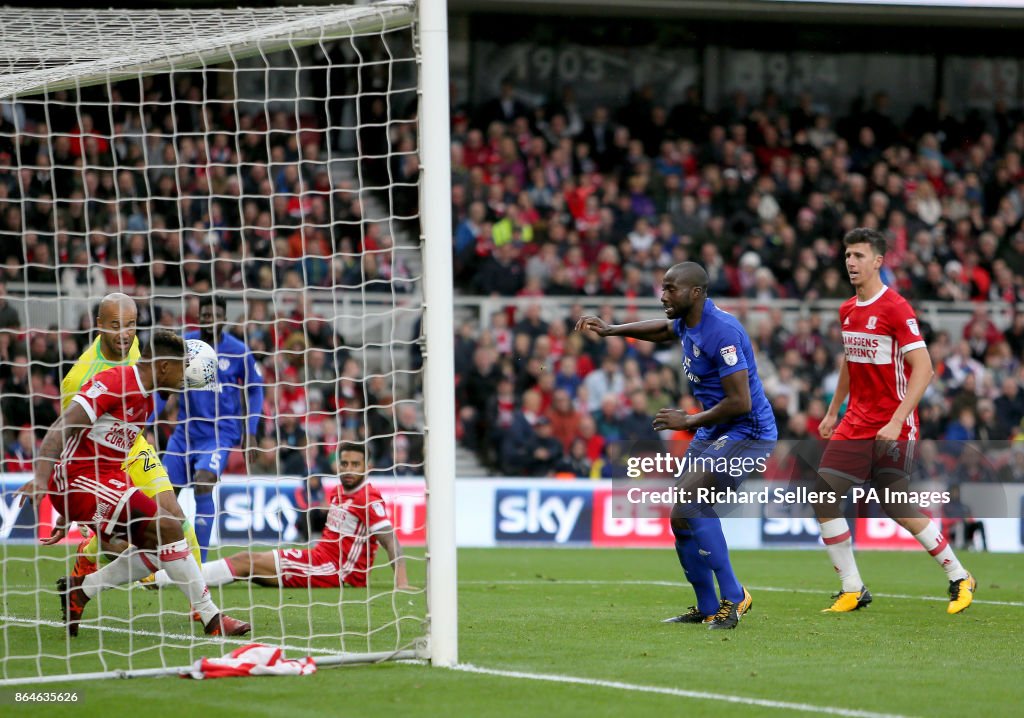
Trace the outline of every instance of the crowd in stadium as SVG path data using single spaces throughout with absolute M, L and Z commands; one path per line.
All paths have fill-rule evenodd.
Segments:
M 637 90 L 623 107 L 580 109 L 570 88 L 547 104 L 528 106 L 506 82 L 499 96 L 476 107 L 455 107 L 452 114 L 453 248 L 458 291 L 507 297 L 580 296 L 592 307 L 608 296 L 657 297 L 665 269 L 689 258 L 708 268 L 711 296 L 761 302 L 776 298 L 845 299 L 852 295 L 842 267 L 841 236 L 853 226 L 879 227 L 889 238 L 885 281 L 913 301 L 1016 303 L 1024 298 L 1024 123 L 1004 106 L 958 118 L 939 105 L 893 118 L 884 92 L 846 112 L 832 114 L 805 94 L 788 107 L 774 92 L 753 100 L 738 92 L 718 113 L 706 109 L 696 87 L 675 107 L 660 106 L 649 89 Z M 108 110 L 56 92 L 44 116 L 41 104 L 5 104 L 0 115 L 0 256 L 3 282 L 60 283 L 64 295 L 93 299 L 120 287 L 137 299 L 141 327 L 196 325 L 199 303 L 192 298 L 181 316 L 151 302 L 162 288 L 191 290 L 360 285 L 382 288 L 406 276 L 386 224 L 364 222 L 363 196 L 348 184 L 329 192 L 322 119 L 284 114 L 242 114 L 237 128 L 225 105 L 169 104 L 170 96 L 202 98 L 184 74 L 175 88 L 148 77 L 141 84 L 145 121 L 134 96 Z M 538 307 L 488 316 L 486 331 L 465 324 L 456 337 L 459 437 L 493 471 L 519 475 L 613 475 L 615 439 L 652 438 L 651 417 L 661 405 L 693 406 L 677 370 L 679 352 L 573 334 L 578 303 L 564 317 L 544 316 Z M 259 437 L 261 473 L 330 471 L 331 450 L 342 439 L 398 434 L 375 442 L 373 461 L 415 474 L 423 457 L 414 396 L 396 396 L 382 377 L 365 380 L 331 324 L 300 299 L 290 306 L 253 299 L 230 320 L 258 357 L 269 387 Z M 1024 313 L 1003 332 L 980 310 L 960 336 L 936 329 L 927 333 L 937 374 L 921 410 L 924 437 L 996 440 L 1016 437 L 1024 412 Z M 83 310 L 80 332 L 23 327 L 2 296 L 8 286 L 0 282 L 0 366 L 6 469 L 24 467 L 33 442 L 54 417 L 59 376 L 87 342 L 91 310 Z M 759 353 L 759 368 L 785 439 L 813 434 L 836 382 L 836 359 L 841 350 L 838 324 L 812 317 L 788 324 L 773 310 L 747 326 Z M 398 124 L 391 138 L 392 162 L 369 161 L 366 178 L 414 179 L 419 168 L 410 152 L 413 126 Z M 411 215 L 415 191 L 390 194 L 392 213 Z M 362 142 L 373 147 L 389 140 L 368 130 Z M 369 97 L 363 118 L 385 111 Z M 340 431 L 326 418 L 340 411 Z M 230 470 L 245 470 L 239 453 Z M 56 133 L 49 144 L 38 130 Z
M 635 93 L 623 108 L 579 109 L 571 89 L 544 105 L 528 107 L 507 82 L 496 99 L 453 115 L 453 211 L 457 286 L 467 292 L 511 297 L 584 296 L 590 306 L 607 297 L 657 297 L 665 270 L 679 261 L 696 260 L 709 270 L 709 296 L 758 305 L 776 298 L 846 300 L 852 295 L 843 266 L 841 238 L 855 226 L 878 228 L 889 239 L 883 279 L 912 301 L 1005 303 L 1010 328 L 1001 332 L 980 303 L 961 335 L 925 326 L 936 374 L 921 409 L 922 437 L 998 441 L 1017 437 L 1024 412 L 1023 372 L 1024 317 L 1012 308 L 1024 298 L 1024 168 L 1024 123 L 1001 103 L 991 112 L 954 117 L 941 102 L 933 109 L 918 107 L 907 118 L 893 118 L 884 92 L 836 117 L 805 94 L 788 108 L 772 91 L 756 102 L 737 92 L 721 112 L 707 111 L 696 87 L 675 107 L 660 106 L 648 87 Z M 614 440 L 652 438 L 651 419 L 661 405 L 695 409 L 676 371 L 678 352 L 652 352 L 645 342 L 606 341 L 570 333 L 583 307 L 576 305 L 565 317 L 542 317 L 538 308 L 496 313 L 483 333 L 468 325 L 457 336 L 461 439 L 496 471 L 514 474 L 618 476 Z M 759 367 L 784 440 L 814 436 L 837 382 L 842 343 L 838 323 L 813 315 L 789 324 L 776 310 L 746 324 L 759 355 Z M 617 316 L 606 306 L 603 317 L 610 322 L 649 317 Z M 984 467 L 969 473 L 974 481 L 995 477 Z
M 316 313 L 303 288 L 336 286 L 402 290 L 404 268 L 391 251 L 392 236 L 378 223 L 363 221 L 363 198 L 352 182 L 327 178 L 325 118 L 253 109 L 236 117 L 230 103 L 172 105 L 171 98 L 201 98 L 197 75 L 183 73 L 172 83 L 165 75 L 117 85 L 109 108 L 86 90 L 80 99 L 67 92 L 52 93 L 50 102 L 3 103 L 0 107 L 0 356 L 4 470 L 23 470 L 30 466 L 35 446 L 57 415 L 60 379 L 90 342 L 99 299 L 110 291 L 125 291 L 136 301 L 140 336 L 156 325 L 187 331 L 198 326 L 199 296 L 212 290 L 252 288 L 276 291 L 273 299 L 246 299 L 244 310 L 227 317 L 234 333 L 245 340 L 259 361 L 267 387 L 251 472 L 265 474 L 332 473 L 337 443 L 372 436 L 371 455 L 375 465 L 400 473 L 417 473 L 422 463 L 422 436 L 415 410 L 382 376 L 367 378 L 330 322 Z M 26 327 L 6 298 L 8 285 L 23 282 L 59 285 L 61 296 L 81 300 L 78 327 Z M 389 170 L 371 157 L 361 169 L 364 180 L 378 185 Z M 153 300 L 153 294 L 172 295 L 185 289 L 181 312 Z M 378 125 L 360 132 L 360 141 L 369 149 L 381 141 Z M 361 109 L 368 124 L 383 109 L 369 97 Z M 232 453 L 228 472 L 245 472 L 243 452 Z M 397 212 L 409 199 L 398 190 L 392 198 Z
M 245 338 L 262 371 L 267 389 L 256 436 L 259 450 L 250 453 L 249 471 L 254 474 L 281 475 L 333 474 L 338 442 L 374 436 L 369 445 L 377 467 L 400 474 L 416 474 L 423 461 L 423 439 L 415 405 L 396 396 L 385 375 L 363 380 L 361 366 L 325 320 L 313 313 L 308 303 L 274 319 L 265 319 L 267 310 L 265 301 L 248 302 L 248 324 L 243 317 L 230 317 L 233 333 Z M 0 280 L 0 381 L 3 387 L 0 409 L 3 417 L 4 471 L 30 471 L 36 447 L 59 413 L 60 380 L 88 344 L 92 333 L 24 328 L 4 297 L 6 285 Z M 145 339 L 153 325 L 192 330 L 199 325 L 192 301 L 183 318 L 163 311 L 155 322 L 140 305 L 138 334 Z M 227 466 L 228 473 L 246 473 L 244 452 L 234 451 Z M 157 426 L 165 441 L 174 426 L 170 421 Z M 97 313 L 94 303 L 83 310 L 83 322 Z

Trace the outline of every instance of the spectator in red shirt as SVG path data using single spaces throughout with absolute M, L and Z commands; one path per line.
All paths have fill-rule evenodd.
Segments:
M 561 442 L 565 451 L 569 452 L 573 440 L 580 435 L 581 417 L 573 405 L 570 395 L 565 389 L 559 388 L 554 393 L 552 404 L 546 411 L 546 415 L 551 422 L 553 436 Z
M 606 441 L 604 437 L 597 432 L 597 425 L 593 418 L 588 414 L 582 414 L 579 427 L 579 433 L 580 437 L 586 444 L 587 449 L 586 452 L 588 458 L 591 462 L 596 461 L 601 457 Z
M 83 146 L 86 140 L 91 139 L 95 144 L 95 149 L 98 154 L 106 154 L 110 149 L 109 141 L 94 130 L 94 121 L 90 114 L 82 114 L 79 126 L 71 132 L 70 154 L 76 158 L 82 157 L 83 153 Z
M 466 167 L 470 169 L 477 167 L 485 167 L 496 161 L 497 157 L 490 147 L 484 143 L 483 133 L 478 129 L 473 129 L 469 131 L 463 153 L 463 159 Z

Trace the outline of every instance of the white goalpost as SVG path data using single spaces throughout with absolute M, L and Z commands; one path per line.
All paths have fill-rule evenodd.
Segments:
M 447 667 L 458 663 L 454 469 L 455 455 L 447 20 L 445 0 L 389 0 L 350 6 L 214 10 L 100 10 L 0 9 L 0 595 L 0 685 L 170 675 L 254 641 L 283 648 L 287 658 L 313 657 L 319 666 L 416 658 Z M 91 534 L 77 525 L 59 545 L 43 545 L 58 518 L 49 500 L 20 508 L 16 490 L 29 479 L 42 437 L 61 410 L 62 381 L 81 356 L 104 349 L 96 325 L 99 301 L 114 291 L 133 297 L 141 342 L 159 327 L 183 334 L 211 329 L 200 320 L 200 306 L 227 307 L 212 343 L 239 340 L 256 368 L 235 386 L 241 409 L 211 420 L 219 454 L 196 438 L 199 424 L 171 405 L 146 432 L 176 481 L 178 464 L 217 473 L 212 514 L 193 483 L 177 499 L 211 557 L 312 548 L 320 540 L 332 496 L 339 489 L 338 448 L 347 441 L 364 447 L 409 572 L 409 589 L 396 588 L 398 561 L 386 543 L 342 536 L 334 588 L 236 581 L 210 590 L 221 611 L 253 624 L 250 636 L 211 639 L 173 586 L 154 591 L 137 584 L 102 591 L 87 606 L 77 639 L 66 635 L 55 580 L 71 573 Z M 284 573 L 290 554 L 279 554 L 275 570 Z M 233 365 L 221 354 L 221 374 Z

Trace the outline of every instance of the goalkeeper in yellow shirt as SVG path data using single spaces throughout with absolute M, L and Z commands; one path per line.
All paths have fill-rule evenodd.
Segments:
M 99 336 L 83 353 L 61 382 L 61 397 L 62 409 L 66 408 L 69 402 L 94 375 L 112 367 L 135 364 L 140 356 L 136 330 L 137 308 L 133 299 L 122 293 L 112 293 L 104 297 L 100 303 L 96 320 Z M 200 564 L 200 553 L 194 530 L 178 503 L 167 473 L 154 448 L 145 438 L 144 434 L 139 435 L 122 467 L 136 487 L 168 512 L 182 520 L 184 533 L 196 562 Z M 78 547 L 78 556 L 72 573 L 77 576 L 90 574 L 96 570 L 100 547 L 97 534 L 93 534 Z M 120 553 L 126 546 L 108 545 L 111 552 Z

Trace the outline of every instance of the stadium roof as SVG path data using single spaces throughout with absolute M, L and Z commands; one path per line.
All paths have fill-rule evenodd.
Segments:
M 723 20 L 789 20 L 806 22 L 875 24 L 885 22 L 901 24 L 1024 27 L 1024 0 L 632 0 L 628 3 L 611 0 L 449 0 L 449 10 L 461 12 L 502 12 L 552 14 L 683 17 Z

